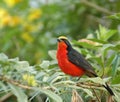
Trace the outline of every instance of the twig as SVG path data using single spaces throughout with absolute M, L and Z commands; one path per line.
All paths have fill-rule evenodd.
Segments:
M 101 102 L 98 96 L 93 88 L 91 88 L 93 91 L 98 101 L 99 102 Z
M 111 95 L 110 95 L 107 100 L 106 102 L 114 102 L 114 101 Z
M 84 86 L 85 85 L 89 86 L 89 88 L 93 90 L 93 92 L 95 95 L 98 101 L 99 102 L 101 102 L 99 98 L 94 89 L 94 87 L 100 87 L 100 85 L 97 85 L 96 83 L 96 85 L 92 83 L 84 83 Z M 83 85 L 83 83 L 81 84 L 82 83 L 78 83 L 78 84 L 81 88 L 81 85 L 83 88 L 82 84 Z M 85 86 L 85 88 L 86 88 L 86 87 Z M 88 88 L 88 87 L 87 87 L 87 88 Z
M 35 89 L 31 86 L 26 85 L 22 84 L 20 84 L 21 82 L 9 79 L 5 77 L 0 75 L 0 80 L 2 80 L 6 82 L 10 83 L 19 87 L 23 88 L 24 89 L 33 90 Z M 47 89 L 53 90 L 55 89 L 49 86 L 41 88 L 46 90 Z
M 0 76 L 0 80 L 3 80 L 4 81 L 20 87 L 24 89 L 32 90 L 34 88 L 30 86 L 27 85 L 24 85 L 24 84 L 20 84 L 20 82 L 14 80 L 9 79 L 3 76 Z M 99 88 L 99 87 L 103 87 L 100 84 L 94 84 L 94 83 L 83 83 L 84 82 L 74 83 L 74 84 L 72 84 L 72 87 L 73 85 L 76 85 L 76 86 L 83 87 L 83 88 L 88 88 L 89 89 L 89 88 Z M 43 87 L 43 89 L 50 89 L 50 90 L 54 90 L 54 88 L 51 87 L 48 87 L 48 86 L 47 87 Z M 54 84 L 56 87 L 57 85 L 61 85 L 62 84 L 63 85 L 64 83 L 59 83 L 59 82 L 55 84 Z M 68 83 L 70 85 L 70 84 Z M 59 83 L 59 84 L 58 83 Z
M 10 91 L 9 93 L 5 95 L 0 98 L 0 102 L 3 102 L 13 95 Z
M 3 80 L 4 81 L 12 84 L 20 87 L 25 89 L 29 89 L 29 90 L 33 88 L 31 87 L 26 85 L 20 84 L 21 83 L 13 80 L 11 80 L 3 76 L 0 76 L 0 80 Z
M 75 85 L 80 86 L 87 86 L 88 88 L 95 87 L 102 87 L 102 85 L 93 83 L 89 83 L 85 82 L 86 83 L 80 82 Z
M 99 6 L 94 3 L 90 2 L 86 0 L 80 0 L 81 3 L 91 7 L 94 8 L 99 11 L 107 14 L 114 14 L 112 12 L 106 9 L 101 7 L 102 6 Z
M 94 88 L 91 87 L 91 83 L 87 83 L 90 84 L 91 90 L 92 88 L 93 92 L 95 95 L 98 101 L 99 102 L 101 102 L 97 94 L 96 95 L 96 90 L 95 92 Z
M 72 95 L 71 102 L 83 102 L 83 99 L 82 98 L 75 89 L 72 91 Z

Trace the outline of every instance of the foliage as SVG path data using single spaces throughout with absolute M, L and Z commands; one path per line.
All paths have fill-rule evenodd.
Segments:
M 55 48 L 56 41 L 56 37 L 60 35 L 67 35 L 68 37 L 76 39 L 85 37 L 89 34 L 93 33 L 94 36 L 96 36 L 95 32 L 94 34 L 95 29 L 98 29 L 98 25 L 101 24 L 111 28 L 111 29 L 115 29 L 119 28 L 119 20 L 109 19 L 106 18 L 116 18 L 114 17 L 107 17 L 111 14 L 120 11 L 119 5 L 120 3 L 117 1 L 113 1 L 115 0 L 110 1 L 92 0 L 92 2 L 90 2 L 86 0 L 65 0 L 67 1 L 61 0 L 9 0 L 1 0 L 0 3 L 1 7 L 0 8 L 0 39 L 1 37 L 0 44 L 0 52 L 2 52 L 6 53 L 9 57 L 14 57 L 18 56 L 21 60 L 25 60 L 29 61 L 32 65 L 39 63 L 44 59 L 45 59 L 49 58 L 47 52 L 49 50 L 53 48 Z M 119 40 L 119 34 L 115 34 L 114 39 Z
M 38 101 L 37 96 L 41 97 L 41 94 L 45 94 L 48 101 L 49 100 L 56 102 L 60 102 L 64 101 L 67 102 L 71 100 L 72 89 L 73 90 L 74 89 L 78 90 L 78 91 L 81 96 L 85 101 L 92 100 L 98 100 L 96 99 L 96 95 L 92 89 L 94 89 L 95 90 L 99 98 L 100 99 L 104 102 L 107 97 L 103 98 L 105 96 L 102 94 L 108 94 L 102 86 L 99 86 L 105 82 L 109 83 L 110 86 L 114 92 L 115 93 L 114 100 L 119 101 L 120 90 L 119 87 L 119 82 L 118 80 L 120 76 L 119 75 L 120 71 L 119 62 L 120 55 L 119 54 L 119 42 L 116 42 L 118 43 L 112 41 L 111 44 L 108 40 L 117 33 L 115 32 L 117 31 L 107 29 L 104 27 L 100 26 L 100 28 L 97 32 L 97 38 L 93 37 L 93 38 L 82 39 L 78 41 L 73 41 L 73 43 L 77 46 L 82 46 L 83 48 L 76 47 L 83 55 L 87 56 L 86 58 L 90 60 L 95 69 L 99 76 L 100 76 L 104 79 L 98 78 L 89 78 L 83 77 L 79 80 L 77 80 L 73 78 L 72 79 L 68 76 L 64 74 L 59 70 L 57 66 L 57 62 L 55 56 L 56 51 L 52 50 L 53 51 L 49 51 L 50 56 L 52 56 L 52 60 L 44 60 L 41 64 L 32 66 L 31 67 L 27 61 L 21 61 L 20 62 L 18 58 L 9 59 L 5 54 L 1 53 L 0 56 L 0 79 L 2 80 L 0 83 L 1 89 L 1 97 L 2 97 L 8 93 L 12 92 L 17 98 L 17 101 L 20 102 L 34 100 Z M 105 36 L 109 33 L 106 32 L 110 32 L 110 36 Z M 91 48 L 89 47 L 92 46 Z
M 0 3 L 0 61 L 0 101 L 15 102 L 29 102 L 27 101 L 36 102 L 45 102 L 45 100 L 52 102 L 70 102 L 73 96 L 72 92 L 78 92 L 81 98 L 86 102 L 101 99 L 102 102 L 106 102 L 106 98 L 111 99 L 108 96 L 108 92 L 99 84 L 107 82 L 115 94 L 113 98 L 116 102 L 119 102 L 120 98 L 120 49 L 120 30 L 119 28 L 120 14 L 115 12 L 120 12 L 120 2 L 113 0 L 105 1 L 99 0 L 93 0 L 90 2 L 86 0 L 40 0 L 1 0 Z M 89 78 L 84 76 L 79 80 L 76 78 L 72 78 L 60 71 L 57 64 L 56 57 L 56 50 L 51 50 L 56 48 L 56 38 L 60 35 L 65 35 L 71 39 L 73 45 L 75 49 L 82 53 L 90 62 L 94 68 L 97 73 L 101 78 Z M 74 39 L 78 39 L 77 41 Z

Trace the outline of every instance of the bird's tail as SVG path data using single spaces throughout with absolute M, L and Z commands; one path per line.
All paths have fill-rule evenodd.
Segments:
M 111 94 L 109 95 L 114 95 L 113 91 L 112 90 L 108 85 L 106 82 L 105 85 L 102 86 Z

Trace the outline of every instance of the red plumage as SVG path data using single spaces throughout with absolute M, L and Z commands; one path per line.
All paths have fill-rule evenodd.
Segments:
M 69 61 L 68 58 L 67 53 L 68 53 L 67 49 L 67 45 L 63 42 L 59 42 L 58 45 L 57 55 L 58 63 L 60 67 L 63 72 L 72 76 L 82 76 L 85 72 L 86 71 L 81 68 L 77 68 L 79 67 Z

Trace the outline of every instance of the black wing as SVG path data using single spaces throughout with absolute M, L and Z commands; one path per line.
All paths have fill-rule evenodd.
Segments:
M 78 52 L 72 48 L 68 51 L 68 60 L 79 67 L 84 69 L 86 71 L 86 75 L 88 75 L 90 77 L 97 77 L 97 76 L 92 67 L 84 57 Z

